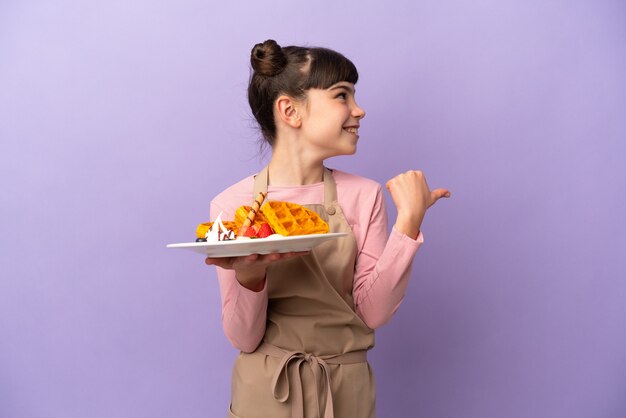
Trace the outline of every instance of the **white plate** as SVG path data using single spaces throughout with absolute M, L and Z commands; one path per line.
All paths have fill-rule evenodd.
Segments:
M 215 243 L 199 242 L 168 244 L 166 248 L 181 248 L 190 250 L 209 257 L 222 257 L 243 256 L 253 254 L 262 254 L 292 252 L 307 251 L 327 240 L 345 236 L 348 233 L 328 233 L 324 234 L 315 234 L 283 237 L 261 238 L 245 240 L 234 240 Z

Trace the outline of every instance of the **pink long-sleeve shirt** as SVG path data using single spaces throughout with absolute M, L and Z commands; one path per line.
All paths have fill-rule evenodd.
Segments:
M 381 185 L 374 181 L 333 169 L 333 176 L 337 186 L 338 202 L 355 236 L 358 247 L 353 285 L 353 296 L 356 312 L 369 328 L 375 329 L 388 322 L 399 307 L 404 297 L 410 276 L 412 263 L 416 252 L 423 242 L 422 233 L 414 240 L 393 228 L 388 236 L 386 209 Z M 222 321 L 225 334 L 233 346 L 244 352 L 253 352 L 261 341 L 265 331 L 268 301 L 267 285 L 257 293 L 240 285 L 233 270 L 227 270 L 217 267 L 222 304 Z M 220 193 L 211 203 L 211 219 L 215 219 L 222 212 L 222 220 L 233 220 L 236 209 L 242 205 L 250 205 L 255 177 L 249 176 Z M 324 182 L 314 184 L 299 186 L 269 186 L 267 199 L 292 202 L 299 204 L 324 204 Z

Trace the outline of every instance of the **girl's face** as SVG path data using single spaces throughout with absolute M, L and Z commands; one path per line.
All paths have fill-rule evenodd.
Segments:
M 355 97 L 355 88 L 353 84 L 348 82 L 340 82 L 327 89 L 311 89 L 307 91 L 307 97 L 302 110 L 302 130 L 303 140 L 307 143 L 309 150 L 315 153 L 322 159 L 340 155 L 350 155 L 356 153 L 356 145 L 359 137 L 358 132 L 360 121 L 365 115 L 365 111 L 356 104 Z

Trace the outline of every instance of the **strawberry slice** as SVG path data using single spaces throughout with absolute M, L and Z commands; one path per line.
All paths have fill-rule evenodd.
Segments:
M 243 236 L 245 237 L 256 238 L 258 237 L 257 232 L 254 227 L 247 227 L 243 232 Z
M 274 233 L 274 232 L 268 223 L 264 223 L 262 224 L 261 224 L 257 233 L 258 238 L 265 238 Z

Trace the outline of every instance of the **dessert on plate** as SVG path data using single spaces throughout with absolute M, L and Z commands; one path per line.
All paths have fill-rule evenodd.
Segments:
M 245 238 L 266 238 L 274 235 L 283 236 L 291 236 L 329 233 L 328 224 L 315 212 L 295 203 L 278 201 L 270 201 L 264 202 L 266 194 L 261 191 L 255 200 L 252 206 L 242 206 L 236 209 L 234 221 L 221 221 L 221 213 L 214 222 L 200 223 L 196 230 L 197 241 L 217 242 Z

